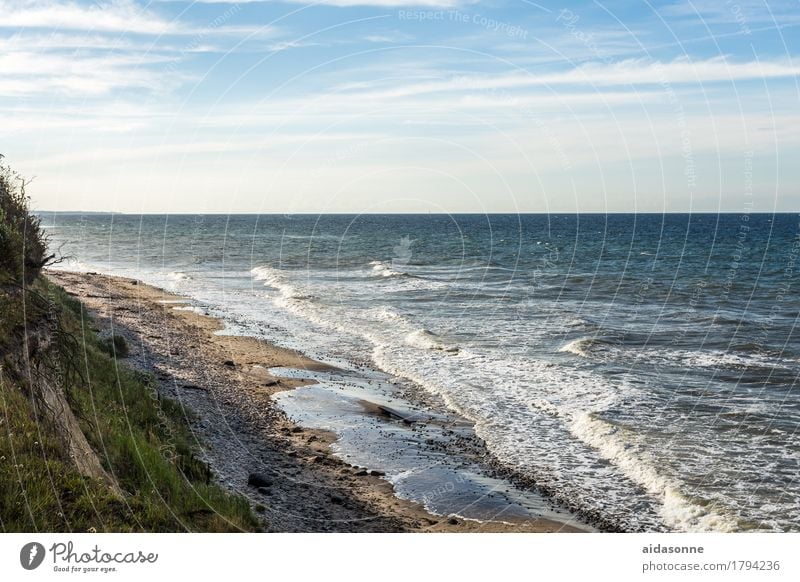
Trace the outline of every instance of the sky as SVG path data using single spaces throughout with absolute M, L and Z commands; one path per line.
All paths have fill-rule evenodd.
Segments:
M 32 180 L 28 189 L 36 209 L 191 213 L 574 212 L 800 211 L 800 0 L 636 0 L 534 3 L 524 0 L 324 0 L 314 3 L 290 0 L 0 0 L 0 152 L 10 166 Z

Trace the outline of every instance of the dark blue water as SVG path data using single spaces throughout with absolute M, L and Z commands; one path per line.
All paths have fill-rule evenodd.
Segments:
M 800 526 L 800 442 L 798 438 L 800 349 L 797 258 L 800 253 L 799 215 L 696 215 L 559 215 L 171 216 L 47 215 L 53 244 L 74 258 L 64 266 L 125 274 L 187 294 L 228 321 L 231 332 L 258 335 L 353 369 L 362 365 L 412 383 L 421 400 L 429 395 L 471 422 L 496 461 L 515 474 L 535 479 L 548 493 L 576 508 L 603 514 L 623 528 L 686 530 L 798 530 Z M 399 489 L 406 473 L 393 476 Z

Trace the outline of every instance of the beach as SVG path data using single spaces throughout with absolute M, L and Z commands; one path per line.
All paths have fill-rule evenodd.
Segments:
M 124 336 L 131 350 L 124 362 L 137 370 L 154 375 L 156 395 L 178 400 L 186 410 L 191 429 L 216 481 L 227 489 L 249 498 L 261 518 L 267 531 L 294 532 L 388 532 L 417 531 L 446 532 L 580 532 L 580 528 L 544 518 L 484 521 L 430 514 L 419 504 L 396 497 L 391 484 L 378 472 L 347 464 L 330 450 L 337 436 L 328 431 L 305 428 L 292 423 L 274 403 L 273 395 L 310 384 L 310 380 L 274 376 L 269 369 L 288 368 L 310 373 L 332 370 L 330 366 L 256 338 L 218 334 L 224 323 L 189 306 L 187 299 L 133 279 L 105 275 L 50 270 L 46 276 L 88 307 L 101 334 L 118 334 Z M 402 422 L 384 411 L 364 406 L 364 415 L 380 416 L 387 422 Z

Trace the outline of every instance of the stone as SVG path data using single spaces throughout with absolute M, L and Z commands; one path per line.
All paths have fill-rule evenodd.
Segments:
M 248 478 L 248 485 L 258 488 L 261 487 L 270 487 L 273 483 L 271 479 L 262 473 L 251 473 Z

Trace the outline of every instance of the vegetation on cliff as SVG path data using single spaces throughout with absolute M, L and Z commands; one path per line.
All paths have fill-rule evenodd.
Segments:
M 116 360 L 123 348 L 118 341 L 98 337 L 82 304 L 42 277 L 41 270 L 52 260 L 37 217 L 29 212 L 24 181 L 0 162 L 0 531 L 253 531 L 259 527 L 246 499 L 228 494 L 214 483 L 208 467 L 197 458 L 186 420 L 188 413 L 175 402 L 159 396 L 150 378 Z

